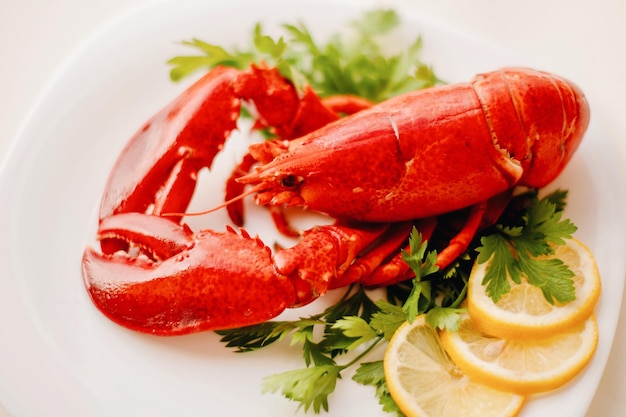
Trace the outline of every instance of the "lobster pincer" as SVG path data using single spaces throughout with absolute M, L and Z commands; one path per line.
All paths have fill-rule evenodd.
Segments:
M 185 225 L 180 225 L 164 217 L 139 213 L 125 213 L 102 219 L 98 234 L 98 240 L 114 239 L 126 241 L 131 249 L 114 253 L 101 253 L 89 247 L 85 250 L 83 258 L 83 275 L 86 287 L 95 305 L 110 319 L 130 329 L 158 335 L 177 335 L 206 330 L 223 329 L 259 323 L 275 317 L 286 308 L 307 304 L 325 293 L 333 281 L 347 270 L 359 253 L 387 230 L 387 225 L 369 225 L 359 228 L 337 225 L 319 226 L 307 232 L 301 242 L 295 247 L 279 251 L 275 255 L 258 237 L 251 237 L 243 228 L 238 232 L 229 227 L 223 232 L 204 230 L 194 233 Z
M 106 315 L 119 324 L 132 329 L 160 335 L 174 335 L 214 328 L 220 328 L 244 325 L 252 321 L 264 321 L 278 314 L 286 307 L 295 303 L 296 293 L 288 277 L 275 273 L 271 261 L 271 250 L 258 239 L 251 238 L 245 231 L 238 235 L 232 228 L 222 232 L 206 230 L 194 234 L 189 228 L 162 217 L 137 213 L 128 213 L 104 218 L 99 229 L 99 239 L 122 239 L 135 248 L 135 257 L 125 252 L 102 254 L 89 247 L 83 254 L 83 274 L 88 291 L 97 307 Z

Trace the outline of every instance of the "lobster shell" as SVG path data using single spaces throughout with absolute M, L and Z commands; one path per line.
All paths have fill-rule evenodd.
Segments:
M 517 185 L 541 187 L 553 181 L 565 167 L 581 141 L 589 121 L 589 108 L 584 95 L 576 85 L 555 75 L 526 68 L 510 68 L 476 76 L 471 82 L 437 87 L 408 93 L 327 125 L 290 144 L 286 152 L 260 167 L 258 171 L 238 179 L 244 183 L 265 183 L 265 190 L 257 195 L 258 204 L 276 204 L 276 194 L 288 205 L 299 205 L 337 217 L 368 221 L 396 221 L 427 217 L 453 211 L 485 200 Z M 287 188 L 285 178 L 298 179 L 297 184 Z

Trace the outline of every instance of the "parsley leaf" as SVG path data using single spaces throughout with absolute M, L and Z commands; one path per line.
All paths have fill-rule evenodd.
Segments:
M 351 344 L 346 347 L 346 350 L 351 350 L 359 346 L 364 343 L 376 338 L 379 335 L 370 326 L 367 321 L 359 317 L 349 316 L 337 321 L 331 328 L 342 330 L 344 335 L 355 340 Z
M 306 366 L 310 366 L 312 362 L 316 366 L 330 365 L 334 365 L 335 361 L 327 354 L 325 349 L 319 343 L 315 343 L 309 336 L 302 343 L 302 350 L 303 356 Z M 311 327 L 311 331 L 313 330 Z
M 426 281 L 422 281 L 423 278 L 438 271 L 436 255 L 436 251 L 431 251 L 426 254 L 427 242 L 422 242 L 422 236 L 414 226 L 409 241 L 409 251 L 402 250 L 402 258 L 410 267 L 416 276 L 412 281 L 413 287 L 407 299 L 402 308 L 406 315 L 407 320 L 411 322 L 429 307 L 433 301 L 432 292 L 430 282 Z
M 506 230 L 502 228 L 502 233 L 486 236 L 481 239 L 482 247 L 476 249 L 479 253 L 477 260 L 480 263 L 485 263 L 493 254 L 493 259 L 489 269 L 483 278 L 482 285 L 486 285 L 486 294 L 496 302 L 505 294 L 510 291 L 510 285 L 506 277 L 509 275 L 514 282 L 520 283 L 520 275 L 514 266 L 516 262 L 514 254 L 510 249 L 508 245 L 508 240 L 505 236 Z M 509 235 L 509 239 L 514 238 Z
M 206 70 L 222 65 L 245 69 L 253 62 L 258 64 L 262 62 L 278 68 L 282 75 L 288 78 L 300 89 L 308 83 L 321 97 L 340 94 L 354 94 L 377 102 L 402 93 L 443 83 L 436 76 L 431 67 L 421 61 L 422 39 L 418 38 L 408 48 L 394 55 L 384 54 L 382 38 L 389 35 L 398 25 L 400 21 L 396 12 L 392 10 L 375 10 L 367 13 L 350 24 L 351 36 L 331 35 L 325 44 L 320 44 L 303 24 L 296 25 L 286 24 L 282 26 L 285 35 L 275 39 L 264 33 L 261 24 L 256 24 L 253 33 L 253 50 L 240 50 L 234 47 L 232 51 L 198 39 L 181 42 L 197 51 L 200 55 L 183 55 L 174 57 L 167 62 L 171 66 L 170 77 L 173 81 L 178 81 L 202 69 Z
M 286 398 L 300 403 L 306 412 L 312 406 L 315 413 L 319 413 L 323 407 L 324 411 L 328 411 L 328 395 L 334 391 L 339 374 L 344 368 L 340 366 L 326 364 L 300 369 L 292 370 L 266 377 L 263 381 L 262 388 L 263 393 L 280 391 Z
M 556 300 L 560 303 L 566 303 L 575 300 L 575 289 L 573 279 L 574 273 L 570 270 L 568 266 L 559 259 L 536 259 L 524 257 L 520 257 L 518 264 L 520 269 L 527 278 L 529 283 L 540 288 L 547 301 L 553 305 Z
M 306 338 L 306 334 L 310 326 L 315 323 L 304 319 L 297 321 L 270 321 L 234 329 L 220 330 L 215 332 L 222 336 L 221 341 L 226 343 L 226 347 L 236 347 L 238 352 L 246 352 L 256 350 L 267 346 L 277 341 L 281 340 L 291 333 L 293 337 L 303 342 Z M 303 336 L 293 336 L 298 335 L 302 332 Z
M 379 308 L 379 312 L 373 314 L 369 325 L 378 332 L 383 334 L 385 340 L 389 341 L 395 332 L 406 320 L 406 315 L 400 306 L 395 305 L 383 300 L 376 301 L 376 306 Z
M 287 46 L 287 45 L 283 38 L 281 37 L 276 41 L 271 37 L 262 33 L 262 29 L 260 24 L 256 24 L 254 31 L 254 44 L 258 52 L 265 54 L 275 59 L 280 59 L 285 51 Z
M 358 383 L 363 385 L 375 387 L 375 394 L 384 411 L 391 413 L 395 413 L 400 417 L 404 416 L 401 411 L 391 396 L 386 382 L 383 365 L 383 360 L 361 363 L 357 369 L 352 379 Z
M 548 244 L 560 245 L 565 244 L 564 239 L 571 238 L 573 233 L 578 229 L 569 219 L 561 220 L 562 215 L 562 211 L 557 210 L 557 204 L 552 202 L 551 197 L 550 196 L 538 201 L 536 205 L 529 207 L 526 218 L 527 222 L 526 228 L 537 234 L 533 237 L 536 242 L 542 239 L 546 242 L 542 244 L 535 244 L 538 251 L 532 252 L 534 256 L 554 253 L 554 249 Z
M 325 318 L 328 323 L 333 323 L 345 316 L 359 316 L 365 320 L 369 320 L 373 313 L 377 311 L 377 307 L 367 294 L 366 290 L 362 286 L 356 285 L 349 288 L 341 299 L 334 305 L 330 306 L 320 315 Z
M 522 226 L 496 225 L 496 233 L 481 237 L 481 246 L 476 249 L 478 253 L 477 262 L 483 263 L 492 258 L 492 262 L 485 274 L 482 284 L 486 286 L 486 293 L 496 302 L 511 289 L 507 278 L 518 284 L 526 278 L 530 284 L 538 286 L 542 291 L 546 300 L 552 304 L 556 301 L 567 302 L 575 299 L 574 285 L 571 279 L 574 275 L 567 265 L 557 259 L 543 259 L 541 255 L 554 255 L 553 245 L 563 244 L 577 229 L 569 219 L 562 220 L 562 213 L 566 192 L 559 190 L 539 200 L 535 195 L 522 217 Z
M 435 306 L 427 312 L 425 317 L 426 323 L 434 329 L 446 329 L 449 331 L 455 332 L 459 329 L 461 321 L 461 314 L 465 312 L 465 309 L 447 307 Z
M 194 37 L 191 41 L 183 41 L 182 44 L 196 49 L 200 51 L 202 55 L 177 56 L 167 61 L 167 64 L 174 66 L 170 71 L 170 77 L 172 81 L 179 81 L 189 76 L 200 69 L 207 68 L 213 68 L 220 65 L 241 68 L 245 68 L 254 59 L 254 55 L 249 52 L 234 51 L 230 52 L 220 46 L 210 44 Z
M 361 358 L 370 352 L 383 338 L 378 330 L 371 326 L 364 318 L 356 316 L 346 316 L 331 323 L 317 319 L 302 319 L 293 327 L 302 327 L 303 331 L 297 332 L 292 335 L 292 345 L 301 341 L 307 368 L 289 371 L 267 377 L 263 380 L 263 392 L 281 392 L 286 398 L 299 402 L 307 410 L 312 406 L 316 413 L 323 409 L 328 411 L 328 397 L 334 390 L 343 370 L 359 362 Z M 370 343 L 364 350 L 353 359 L 344 364 L 337 364 L 331 357 L 333 353 L 351 350 Z M 324 323 L 326 329 L 322 342 L 314 343 L 313 325 Z M 332 308 L 325 310 L 326 318 L 332 314 Z M 302 326 L 296 325 L 302 320 L 308 325 Z M 343 298 L 349 299 L 355 296 Z

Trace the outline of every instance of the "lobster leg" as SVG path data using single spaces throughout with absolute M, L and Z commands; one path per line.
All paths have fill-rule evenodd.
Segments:
M 363 277 L 361 281 L 364 286 L 373 287 L 384 285 L 389 285 L 412 278 L 413 274 L 408 264 L 402 258 L 402 254 L 399 247 L 393 252 L 394 256 L 388 262 L 379 264 L 374 267 L 369 275 Z M 421 233 L 423 241 L 429 240 L 433 234 L 437 225 L 437 218 L 433 217 L 417 221 L 416 229 Z M 408 243 L 403 250 L 410 251 Z
M 396 236 L 398 243 L 391 240 L 386 242 L 374 251 L 376 256 L 367 256 L 356 261 L 351 269 L 351 273 L 360 275 L 358 279 L 362 285 L 367 287 L 386 286 L 410 279 L 415 276 L 408 264 L 403 260 L 400 251 L 400 244 L 406 240 L 410 230 Z M 486 203 L 481 203 L 471 208 L 469 215 L 462 229 L 451 239 L 449 243 L 437 256 L 437 265 L 441 270 L 447 267 L 466 250 L 474 237 L 483 218 Z M 420 229 L 424 240 L 428 240 L 434 231 L 437 223 L 436 217 L 422 220 L 424 227 Z M 389 254 L 396 254 L 390 260 L 384 261 Z M 408 244 L 403 250 L 409 250 Z M 386 248 L 385 252 L 380 251 Z M 346 281 L 338 281 L 341 283 Z
M 336 288 L 358 282 L 367 287 L 384 286 L 391 285 L 411 278 L 413 274 L 407 263 L 402 260 L 401 247 L 406 240 L 413 226 L 413 222 L 406 222 L 393 225 L 391 233 L 386 234 L 382 242 L 368 253 L 355 260 L 345 273 L 332 282 L 331 288 Z M 472 207 L 462 229 L 451 239 L 447 247 L 442 250 L 437 256 L 437 264 L 440 269 L 446 268 L 459 256 L 466 250 L 482 224 L 488 205 L 486 201 Z M 437 223 L 437 218 L 429 218 L 420 220 L 417 228 L 422 235 L 423 240 L 429 240 L 433 233 Z M 409 250 L 407 245 L 404 250 Z M 386 260 L 391 256 L 390 260 Z
M 366 283 L 368 279 L 372 276 L 373 272 L 383 264 L 387 258 L 398 252 L 406 240 L 413 226 L 412 222 L 403 222 L 392 225 L 385 235 L 381 238 L 379 243 L 371 250 L 354 261 L 349 267 L 344 274 L 333 281 L 330 288 L 337 288 L 357 282 Z
M 303 235 L 303 231 L 299 230 L 292 226 L 288 220 L 285 215 L 285 208 L 282 206 L 270 206 L 269 209 L 272 219 L 278 231 L 284 235 L 290 237 L 299 237 Z
M 256 159 L 248 152 L 232 172 L 226 183 L 225 201 L 233 200 L 234 198 L 243 194 L 245 185 L 236 181 L 237 178 L 248 173 L 252 167 L 256 163 Z M 239 199 L 231 202 L 226 208 L 230 218 L 236 226 L 243 226 L 244 222 L 244 214 L 243 201 Z
M 437 266 L 441 269 L 447 268 L 467 249 L 479 230 L 492 225 L 500 215 L 511 198 L 512 190 L 507 190 L 506 192 L 499 194 L 488 200 L 471 207 L 463 226 L 449 242 L 447 246 L 437 254 Z M 397 253 L 390 261 L 376 266 L 369 275 L 364 275 L 361 279 L 361 283 L 366 286 L 388 286 L 412 278 L 413 274 L 407 263 L 402 260 L 402 253 Z M 419 229 L 424 240 L 429 240 L 436 226 L 437 218 L 428 218 L 420 221 Z M 404 250 L 409 250 L 408 245 Z
M 472 240 L 476 234 L 483 219 L 483 217 L 487 207 L 487 202 L 485 201 L 471 207 L 468 218 L 463 227 L 450 241 L 447 247 L 437 255 L 437 265 L 441 270 L 452 264 L 456 258 L 466 251 Z

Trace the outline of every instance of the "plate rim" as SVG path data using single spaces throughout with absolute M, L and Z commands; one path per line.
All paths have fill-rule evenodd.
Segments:
M 51 93 L 62 78 L 66 71 L 81 54 L 83 50 L 87 48 L 100 37 L 117 24 L 142 13 L 155 7 L 159 7 L 163 4 L 172 2 L 168 0 L 155 3 L 145 4 L 114 17 L 97 28 L 91 35 L 86 38 L 70 53 L 59 67 L 50 77 L 21 124 L 13 140 L 11 140 L 4 158 L 0 164 L 0 191 L 3 190 L 3 180 L 8 174 L 13 162 L 14 156 L 20 154 L 20 147 L 27 146 L 24 142 L 23 138 L 28 131 L 30 125 Z M 615 330 L 611 336 L 611 341 L 610 345 L 612 345 L 615 334 Z M 346 0 L 346 3 L 357 4 L 356 2 L 350 0 Z M 604 358 L 605 362 L 608 360 L 609 354 L 607 353 Z M 398 8 L 403 8 L 409 6 L 399 4 Z M 589 405 L 594 396 L 590 396 Z M 597 388 L 599 381 L 594 385 Z M 615 320 L 615 328 L 617 325 L 617 320 Z M 614 154 L 610 156 L 616 158 Z

